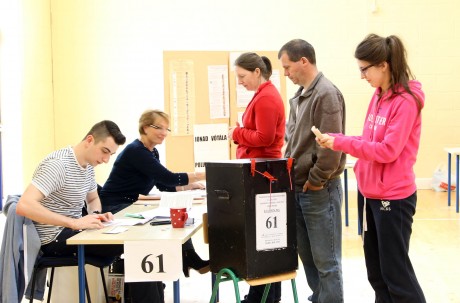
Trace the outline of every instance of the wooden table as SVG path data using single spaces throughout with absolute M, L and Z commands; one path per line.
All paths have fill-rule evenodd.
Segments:
M 165 228 L 166 225 L 152 226 L 148 223 L 138 226 L 129 226 L 127 231 L 117 234 L 104 234 L 104 230 L 113 228 L 113 226 L 98 230 L 86 230 L 66 240 L 68 245 L 78 245 L 79 303 L 85 303 L 85 281 L 84 266 L 85 262 L 84 249 L 84 245 L 105 244 L 118 244 L 123 245 L 125 241 L 145 241 L 170 240 L 178 240 L 183 244 L 193 236 L 202 226 L 201 215 L 196 215 L 194 225 L 183 228 L 173 228 L 168 225 L 167 226 L 171 228 Z M 137 205 L 133 204 L 115 215 L 116 218 L 125 218 L 124 213 L 136 213 L 152 209 L 158 207 L 157 205 L 149 205 L 145 204 Z M 180 303 L 179 279 L 173 283 L 174 299 L 174 303 Z M 206 205 L 192 208 L 196 214 L 205 212 Z

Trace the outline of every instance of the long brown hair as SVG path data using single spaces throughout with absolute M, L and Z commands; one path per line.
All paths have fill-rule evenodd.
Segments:
M 397 86 L 400 85 L 412 96 L 413 96 L 417 104 L 418 111 L 420 112 L 422 107 L 422 101 L 411 90 L 408 83 L 410 79 L 415 79 L 407 63 L 407 54 L 403 44 L 400 38 L 394 35 L 391 35 L 385 38 L 374 34 L 370 34 L 358 45 L 355 51 L 355 57 L 356 59 L 368 62 L 373 65 L 377 65 L 383 62 L 387 62 L 390 67 L 390 88 L 393 94 L 398 95 Z

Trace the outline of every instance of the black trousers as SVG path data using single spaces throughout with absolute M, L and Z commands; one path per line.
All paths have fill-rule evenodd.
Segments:
M 247 298 L 250 302 L 258 303 L 262 301 L 261 300 L 263 296 L 264 290 L 266 285 L 259 285 L 257 286 L 251 286 L 248 293 Z M 274 282 L 276 283 L 272 283 L 269 292 L 266 302 L 267 303 L 273 303 L 281 300 L 281 282 Z
M 363 227 L 364 239 L 364 250 L 368 279 L 375 292 L 375 303 L 426 303 L 423 292 L 417 280 L 416 275 L 409 257 L 409 246 L 412 229 L 413 217 L 415 213 L 417 197 L 416 192 L 407 198 L 398 200 L 387 200 L 365 199 L 362 194 L 358 191 L 358 206 L 360 223 Z M 364 206 L 365 204 L 367 231 L 364 230 L 363 217 Z
M 131 303 L 164 303 L 164 286 L 162 282 L 134 282 L 125 284 L 125 289 L 129 289 L 130 298 L 129 298 Z M 65 228 L 64 229 L 53 242 L 47 244 L 42 246 L 41 249 L 46 256 L 57 256 L 55 257 L 73 255 L 77 254 L 78 246 L 76 245 L 67 245 L 65 240 L 80 232 Z M 114 258 L 120 256 L 123 252 L 123 245 L 85 245 L 85 256 L 109 257 Z

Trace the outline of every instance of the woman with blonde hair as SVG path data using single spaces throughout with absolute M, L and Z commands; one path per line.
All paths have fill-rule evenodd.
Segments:
M 139 119 L 139 128 L 140 138 L 135 140 L 126 146 L 116 159 L 108 179 L 100 190 L 99 194 L 104 212 L 108 211 L 115 213 L 137 201 L 140 195 L 148 195 L 155 185 L 161 191 L 171 192 L 194 189 L 203 189 L 204 185 L 198 181 L 205 179 L 205 172 L 173 173 L 161 164 L 156 146 L 163 143 L 169 132 L 169 116 L 164 112 L 157 110 L 146 110 Z M 149 282 L 145 283 L 131 283 L 137 289 L 130 292 L 134 302 L 163 302 L 163 284 L 159 282 Z M 190 239 L 183 246 L 183 267 L 184 275 L 188 277 L 190 268 L 194 269 L 201 273 L 209 272 L 209 261 L 201 259 L 196 252 Z

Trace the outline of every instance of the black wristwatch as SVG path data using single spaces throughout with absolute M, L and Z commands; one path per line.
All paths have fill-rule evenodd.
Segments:
M 92 214 L 101 214 L 101 212 L 97 210 L 95 211 L 93 211 Z

